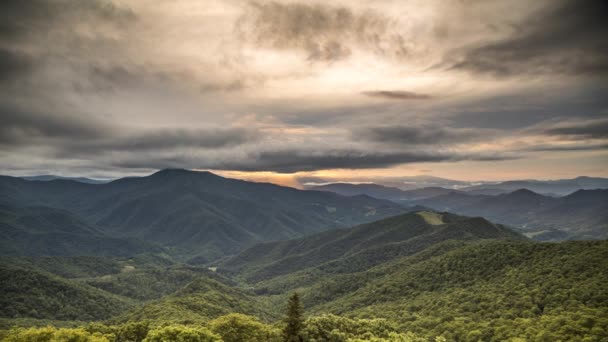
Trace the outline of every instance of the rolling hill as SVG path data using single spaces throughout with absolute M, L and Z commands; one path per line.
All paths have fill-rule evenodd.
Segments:
M 231 313 L 239 313 L 257 316 L 265 320 L 276 319 L 281 315 L 271 310 L 265 305 L 251 292 L 212 278 L 200 277 L 174 293 L 159 300 L 147 303 L 114 318 L 114 322 L 129 322 L 146 321 L 187 323 L 202 323 L 214 318 Z
M 0 267 L 0 292 L 4 295 L 0 296 L 0 317 L 7 318 L 24 318 L 84 321 L 106 319 L 121 313 L 135 304 L 126 298 L 116 296 L 88 285 L 65 279 L 60 277 L 31 267 L 25 268 L 1 262 Z
M 71 320 L 105 320 L 116 327 L 108 328 L 98 324 L 86 326 L 94 331 L 117 331 L 139 327 L 150 321 L 153 326 L 183 324 L 203 327 L 216 317 L 234 313 L 252 315 L 277 327 L 288 297 L 297 290 L 306 310 L 307 333 L 316 336 L 339 336 L 343 333 L 358 335 L 364 340 L 377 336 L 389 337 L 387 331 L 398 333 L 412 332 L 424 338 L 415 341 L 433 341 L 439 335 L 448 341 L 557 340 L 581 340 L 601 341 L 608 337 L 608 300 L 603 291 L 607 279 L 608 241 L 571 241 L 559 243 L 543 243 L 529 240 L 505 227 L 478 217 L 466 217 L 448 213 L 417 211 L 349 228 L 322 232 L 293 240 L 262 243 L 220 263 L 217 270 L 176 264 L 161 256 L 147 255 L 117 258 L 89 257 L 0 257 L 1 291 L 11 295 L 3 297 L 0 324 L 4 327 L 15 324 L 48 324 L 48 319 L 55 319 L 54 324 L 82 324 Z M 354 332 L 352 324 L 379 328 L 369 335 Z M 584 203 L 588 197 L 578 195 L 569 200 Z
M 597 340 L 607 337 L 608 320 L 602 318 L 608 314 L 608 298 L 601 291 L 607 281 L 608 241 L 573 241 L 558 243 L 542 243 L 528 240 L 498 225 L 493 225 L 482 219 L 462 217 L 450 214 L 422 212 L 404 215 L 341 231 L 332 237 L 324 233 L 292 241 L 268 243 L 250 248 L 226 263 L 224 271 L 247 283 L 272 306 L 284 302 L 292 291 L 299 292 L 308 312 L 315 314 L 331 313 L 342 316 L 358 318 L 384 318 L 397 323 L 401 330 L 414 332 L 431 340 L 439 334 L 449 341 L 499 341 L 520 338 L 526 340 L 557 340 L 561 338 L 593 337 Z M 410 227 L 412 234 L 433 242 L 416 249 L 408 249 L 412 253 L 391 254 L 392 243 L 385 242 L 384 247 L 376 249 L 373 244 L 398 226 L 402 223 L 401 228 Z M 433 233 L 423 233 L 429 228 L 414 219 L 415 214 L 432 226 Z M 455 232 L 438 239 L 430 237 L 450 231 Z M 358 238 L 358 232 L 363 232 L 364 238 Z M 367 253 L 375 249 L 381 253 Z M 366 255 L 361 260 L 356 255 Z
M 237 273 L 245 278 L 248 282 L 265 280 L 278 276 L 303 270 L 314 266 L 323 273 L 333 274 L 359 272 L 400 257 L 414 254 L 440 242 L 451 240 L 469 241 L 487 239 L 524 239 L 522 236 L 500 225 L 493 224 L 482 218 L 464 217 L 446 213 L 421 211 L 405 214 L 358 226 L 348 229 L 329 231 L 294 240 L 263 243 L 250 248 L 223 263 L 219 269 Z
M 55 256 L 82 255 L 99 256 L 119 256 L 132 255 L 147 252 L 161 252 L 160 248 L 152 244 L 143 242 L 133 238 L 124 238 L 112 237 L 98 229 L 88 224 L 68 211 L 40 206 L 22 208 L 0 205 L 0 255 Z
M 502 341 L 517 337 L 527 340 L 573 340 L 593 336 L 598 341 L 607 338 L 608 297 L 600 294 L 608 279 L 605 271 L 608 255 L 608 241 L 591 242 L 537 243 L 509 241 L 488 241 L 450 250 L 427 258 L 407 257 L 371 270 L 367 274 L 339 280 L 361 285 L 346 293 L 335 292 L 328 296 L 332 288 L 321 283 L 303 290 L 303 299 L 313 302 L 320 297 L 327 298 L 310 310 L 317 312 L 329 312 L 357 317 L 382 317 L 398 321 L 403 329 L 431 337 L 441 334 L 449 340 L 465 340 Z

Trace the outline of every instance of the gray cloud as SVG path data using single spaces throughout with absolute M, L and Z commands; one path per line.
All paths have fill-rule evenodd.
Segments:
M 538 13 L 533 13 L 523 22 L 515 24 L 513 33 L 507 38 L 491 42 L 484 42 L 473 48 L 465 49 L 463 53 L 452 51 L 448 60 L 451 68 L 503 76 L 523 74 L 528 75 L 553 73 L 595 75 L 608 73 L 608 46 L 605 38 L 608 31 L 608 23 L 605 19 L 608 14 L 608 2 L 601 0 L 578 1 L 574 0 L 552 1 Z
M 402 100 L 416 100 L 431 99 L 432 96 L 425 94 L 421 94 L 407 91 L 393 90 L 376 90 L 374 91 L 366 91 L 361 94 L 363 94 L 372 97 L 376 97 L 389 99 Z
M 608 101 L 606 84 L 591 75 L 604 75 L 605 39 L 598 33 L 605 28 L 601 4 L 590 0 L 590 9 L 579 8 L 583 2 L 549 1 L 543 11 L 534 14 L 525 0 L 516 1 L 509 16 L 497 12 L 508 5 L 490 1 L 472 7 L 459 1 L 413 4 L 390 1 L 325 3 L 305 1 L 212 2 L 192 7 L 191 0 L 156 2 L 97 0 L 86 1 L 64 0 L 0 1 L 0 158 L 14 170 L 51 169 L 55 166 L 73 170 L 108 170 L 114 174 L 139 172 L 134 170 L 174 167 L 286 172 L 329 169 L 388 168 L 401 164 L 501 160 L 540 154 L 534 151 L 603 150 L 606 136 L 605 109 Z M 517 84 L 510 79 L 480 77 L 480 73 L 500 75 L 532 75 L 550 71 L 550 77 Z M 548 145 L 529 147 L 524 138 L 543 136 Z M 494 147 L 511 150 L 513 154 L 469 153 L 470 149 L 488 151 Z M 447 54 L 451 55 L 445 70 L 427 69 Z M 434 28 L 445 23 L 443 39 L 435 37 Z M 428 89 L 429 95 L 400 89 Z M 466 143 L 493 142 L 495 137 L 500 144 L 475 144 L 474 148 Z M 473 71 L 470 78 L 453 69 Z M 585 74 L 575 80 L 563 74 Z M 475 24 L 461 18 L 479 18 Z
M 543 133 L 549 135 L 567 136 L 568 138 L 581 139 L 595 139 L 608 138 L 608 118 L 603 120 L 596 120 L 577 123 L 569 123 L 559 124 L 544 130 Z
M 329 169 L 356 169 L 379 168 L 411 163 L 428 162 L 441 162 L 470 160 L 485 161 L 508 160 L 518 157 L 513 155 L 491 154 L 464 154 L 417 151 L 407 152 L 384 152 L 348 149 L 331 149 L 320 151 L 315 151 L 299 148 L 287 148 L 280 150 L 271 150 L 251 152 L 238 158 L 226 159 L 210 158 L 202 156 L 175 153 L 165 156 L 146 156 L 130 155 L 123 159 L 115 161 L 113 165 L 119 167 L 149 169 L 160 169 L 169 167 L 186 168 L 215 169 L 246 171 L 272 171 L 280 173 L 290 173 L 300 171 L 313 171 Z
M 524 151 L 540 152 L 557 152 L 564 151 L 562 152 L 574 151 L 593 151 L 608 150 L 608 143 L 592 144 L 567 144 L 563 145 L 559 144 L 549 145 L 546 144 L 533 146 L 528 148 L 524 149 Z
M 26 1 L 14 0 L 4 0 L 0 5 L 0 36 L 5 41 L 20 43 L 24 39 L 43 34 L 47 34 L 61 27 L 71 28 L 65 24 L 79 18 L 79 24 L 93 25 L 110 22 L 121 25 L 127 24 L 136 18 L 135 14 L 129 9 L 125 7 L 119 7 L 110 1 L 102 0 L 79 1 L 67 0 L 57 0 L 53 1 L 43 0 L 30 0 Z
M 184 147 L 195 148 L 217 148 L 240 145 L 248 142 L 252 142 L 257 140 L 261 137 L 257 131 L 239 128 L 231 129 L 169 129 L 157 130 L 126 139 L 112 145 L 114 149 L 134 150 L 158 150 Z
M 23 53 L 0 47 L 0 82 L 12 81 L 12 80 L 16 79 L 32 70 L 34 66 L 33 62 L 29 56 Z
M 480 138 L 486 136 L 485 131 L 478 129 L 455 128 L 447 127 L 423 126 L 409 126 L 396 125 L 392 126 L 378 126 L 355 130 L 353 133 L 354 138 L 362 138 L 373 142 L 388 143 L 392 143 L 402 145 L 436 145 L 469 142 Z
M 54 139 L 80 139 L 84 140 L 89 139 L 95 139 L 105 137 L 111 130 L 107 125 L 92 119 L 88 119 L 71 115 L 60 115 L 49 113 L 42 114 L 35 111 L 27 111 L 14 107 L 3 105 L 0 108 L 0 116 L 2 120 L 0 127 L 0 146 L 7 147 L 14 147 L 34 145 Z
M 235 146 L 259 140 L 261 136 L 257 130 L 242 128 L 228 128 L 156 129 L 143 131 L 131 130 L 91 118 L 87 118 L 75 115 L 47 113 L 42 114 L 35 111 L 24 111 L 16 107 L 0 106 L 0 116 L 2 120 L 0 127 L 0 147 L 7 148 L 32 147 L 47 147 L 55 149 L 58 156 L 67 157 L 72 156 L 93 157 L 97 155 L 115 151 L 131 152 L 174 150 L 188 148 L 216 149 Z
M 211 150 L 232 147 L 257 141 L 261 136 L 256 130 L 240 128 L 208 128 L 204 129 L 159 129 L 137 133 L 130 133 L 127 137 L 123 134 L 117 134 L 113 136 L 107 136 L 102 139 L 81 141 L 77 143 L 67 143 L 59 149 L 58 154 L 67 157 L 77 155 L 88 156 L 117 152 L 132 154 L 147 152 L 166 152 L 179 154 L 183 150 Z
M 128 8 L 106 0 L 77 1 L 65 0 L 50 1 L 42 0 L 23 1 L 15 0 L 9 0 L 0 2 L 0 80 L 19 80 L 19 89 L 12 88 L 9 90 L 19 93 L 34 93 L 37 87 L 42 87 L 49 73 L 54 75 L 53 83 L 58 88 L 71 82 L 73 87 L 82 88 L 83 84 L 94 84 L 104 76 L 100 71 L 114 68 L 121 63 L 114 58 L 107 58 L 120 50 L 120 35 L 116 32 L 122 32 L 137 19 L 135 13 Z M 78 79 L 69 79 L 70 72 L 78 75 Z
M 400 34 L 391 31 L 391 19 L 372 10 L 361 13 L 353 12 L 350 8 L 318 4 L 300 3 L 262 2 L 251 2 L 247 11 L 240 19 L 237 24 L 237 29 L 242 35 L 244 40 L 253 41 L 259 45 L 279 49 L 290 49 L 306 51 L 308 61 L 334 61 L 348 58 L 356 48 L 362 48 L 374 53 L 400 58 L 408 54 L 405 40 Z

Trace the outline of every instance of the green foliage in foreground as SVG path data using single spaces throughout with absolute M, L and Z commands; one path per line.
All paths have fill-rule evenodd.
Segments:
M 222 341 L 220 337 L 214 334 L 206 328 L 199 328 L 183 326 L 169 326 L 157 329 L 156 329 L 149 332 L 143 342 L 163 342 L 167 341 L 178 342 L 218 342 Z
M 179 325 L 173 324 L 151 327 L 146 323 L 141 322 L 124 324 L 119 326 L 108 326 L 100 324 L 90 324 L 86 326 L 75 328 L 56 328 L 51 326 L 36 328 L 15 328 L 0 333 L 0 341 L 7 342 L 162 342 L 281 342 L 286 340 L 281 333 L 281 326 L 265 324 L 259 321 L 255 317 L 239 314 L 230 314 L 211 321 L 203 325 Z M 331 315 L 325 315 L 317 317 L 312 317 L 306 320 L 300 333 L 301 341 L 310 342 L 357 342 L 364 341 L 387 342 L 425 342 L 429 341 L 444 342 L 445 340 L 440 337 L 434 340 L 428 340 L 411 333 L 398 332 L 394 326 L 385 320 L 350 319 Z

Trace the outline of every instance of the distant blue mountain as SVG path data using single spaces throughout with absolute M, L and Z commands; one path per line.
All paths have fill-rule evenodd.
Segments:
M 83 177 L 66 177 L 54 175 L 38 175 L 34 176 L 25 176 L 20 178 L 27 180 L 34 181 L 41 181 L 64 180 L 71 180 L 83 183 L 92 184 L 103 184 L 108 183 L 112 181 L 112 179 L 95 179 Z

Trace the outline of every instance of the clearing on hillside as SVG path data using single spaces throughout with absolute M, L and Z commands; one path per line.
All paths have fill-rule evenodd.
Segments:
M 437 213 L 433 212 L 426 211 L 422 211 L 417 213 L 419 216 L 423 217 L 428 224 L 435 225 L 439 225 L 444 224 L 444 222 L 441 215 Z

